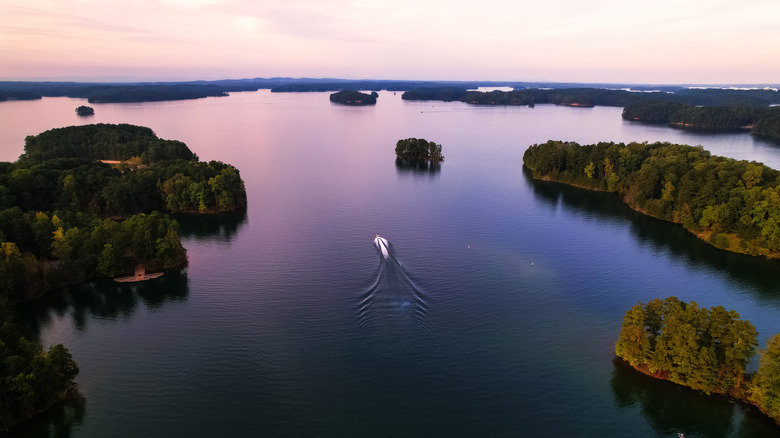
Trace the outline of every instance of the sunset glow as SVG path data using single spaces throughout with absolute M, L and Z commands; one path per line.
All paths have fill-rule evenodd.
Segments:
M 266 1 L 230 0 L 28 0 L 24 2 L 0 0 L 0 79 L 167 80 L 269 77 L 275 76 L 401 79 L 488 80 L 660 83 L 778 83 L 780 77 L 780 35 L 776 21 L 780 14 L 780 3 L 774 0 L 724 0 L 692 1 L 660 0 L 653 2 L 602 0 L 583 2 L 568 0 L 491 0 L 475 3 L 461 1 L 309 0 Z

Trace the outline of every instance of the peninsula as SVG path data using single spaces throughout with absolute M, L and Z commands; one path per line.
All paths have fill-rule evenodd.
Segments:
M 626 105 L 621 116 L 625 120 L 648 123 L 668 124 L 673 127 L 719 131 L 747 131 L 757 135 L 780 139 L 780 107 L 758 107 L 745 105 L 723 106 L 710 106 L 706 107 L 680 103 L 662 102 L 643 102 Z

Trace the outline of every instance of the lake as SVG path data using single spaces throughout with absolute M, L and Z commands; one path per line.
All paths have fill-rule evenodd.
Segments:
M 678 226 L 651 219 L 626 208 L 615 196 L 532 180 L 522 167 L 522 154 L 529 145 L 555 139 L 587 144 L 602 141 L 664 141 L 700 145 L 718 155 L 760 161 L 780 169 L 780 146 L 742 134 L 706 134 L 622 121 L 620 108 L 520 107 L 482 107 L 457 103 L 401 101 L 399 93 L 381 92 L 376 107 L 346 107 L 330 103 L 327 93 L 273 93 L 261 91 L 188 101 L 94 105 L 95 116 L 80 119 L 74 111 L 84 100 L 64 98 L 0 103 L 0 160 L 13 161 L 23 152 L 24 137 L 57 127 L 88 123 L 128 123 L 151 127 L 161 138 L 182 140 L 203 160 L 219 160 L 236 165 L 247 185 L 248 211 L 221 217 L 179 217 L 189 266 L 149 282 L 129 285 L 100 281 L 65 290 L 18 309 L 31 335 L 46 344 L 63 343 L 78 361 L 81 398 L 63 404 L 8 436 L 134 437 L 179 436 L 385 437 L 478 436 L 677 437 L 777 437 L 780 427 L 752 409 L 643 376 L 615 361 L 614 347 L 625 311 L 638 302 L 673 296 L 707 307 L 723 305 L 758 327 L 760 345 L 780 330 L 780 262 L 726 253 L 704 244 Z M 411 136 L 442 143 L 445 160 L 439 167 L 419 168 L 395 163 L 395 141 Z

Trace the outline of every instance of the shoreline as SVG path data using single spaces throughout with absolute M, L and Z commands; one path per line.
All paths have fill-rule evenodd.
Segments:
M 745 406 L 755 410 L 761 413 L 780 426 L 780 418 L 774 418 L 758 406 L 752 403 L 749 399 L 749 395 L 743 391 L 738 394 L 726 394 L 719 392 L 714 392 L 710 394 L 698 389 L 685 385 L 674 382 L 665 377 L 663 370 L 652 374 L 646 366 L 633 366 L 623 359 L 618 356 L 615 357 L 621 365 L 647 376 L 657 380 L 662 381 L 692 390 L 703 396 L 712 397 L 710 396 L 722 397 L 732 402 L 737 402 Z
M 774 252 L 766 248 L 753 245 L 733 233 L 719 233 L 728 239 L 728 247 L 719 247 L 713 244 L 709 239 L 716 234 L 720 234 L 709 230 L 696 231 L 685 227 L 683 223 L 676 221 L 663 219 L 653 215 L 642 209 L 637 207 L 626 201 L 624 196 L 621 196 L 621 201 L 628 207 L 637 212 L 664 222 L 676 224 L 682 226 L 685 230 L 706 243 L 715 249 L 727 251 L 732 253 L 745 255 L 753 257 L 763 257 L 770 260 L 776 260 L 780 259 L 780 253 Z M 547 175 L 537 177 L 533 174 L 533 170 L 524 164 L 522 165 L 532 171 L 532 178 L 537 180 L 562 184 L 572 187 L 595 192 L 621 194 L 617 192 L 611 192 L 603 189 L 593 188 L 554 179 Z M 758 251 L 757 255 L 740 250 L 741 242 L 745 242 L 746 248 L 752 248 Z

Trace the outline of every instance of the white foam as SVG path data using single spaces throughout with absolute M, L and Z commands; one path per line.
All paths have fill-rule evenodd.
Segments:
M 380 249 L 383 255 L 386 260 L 389 256 L 388 247 L 388 241 L 385 239 L 381 237 L 377 236 L 374 240 L 375 245 Z

